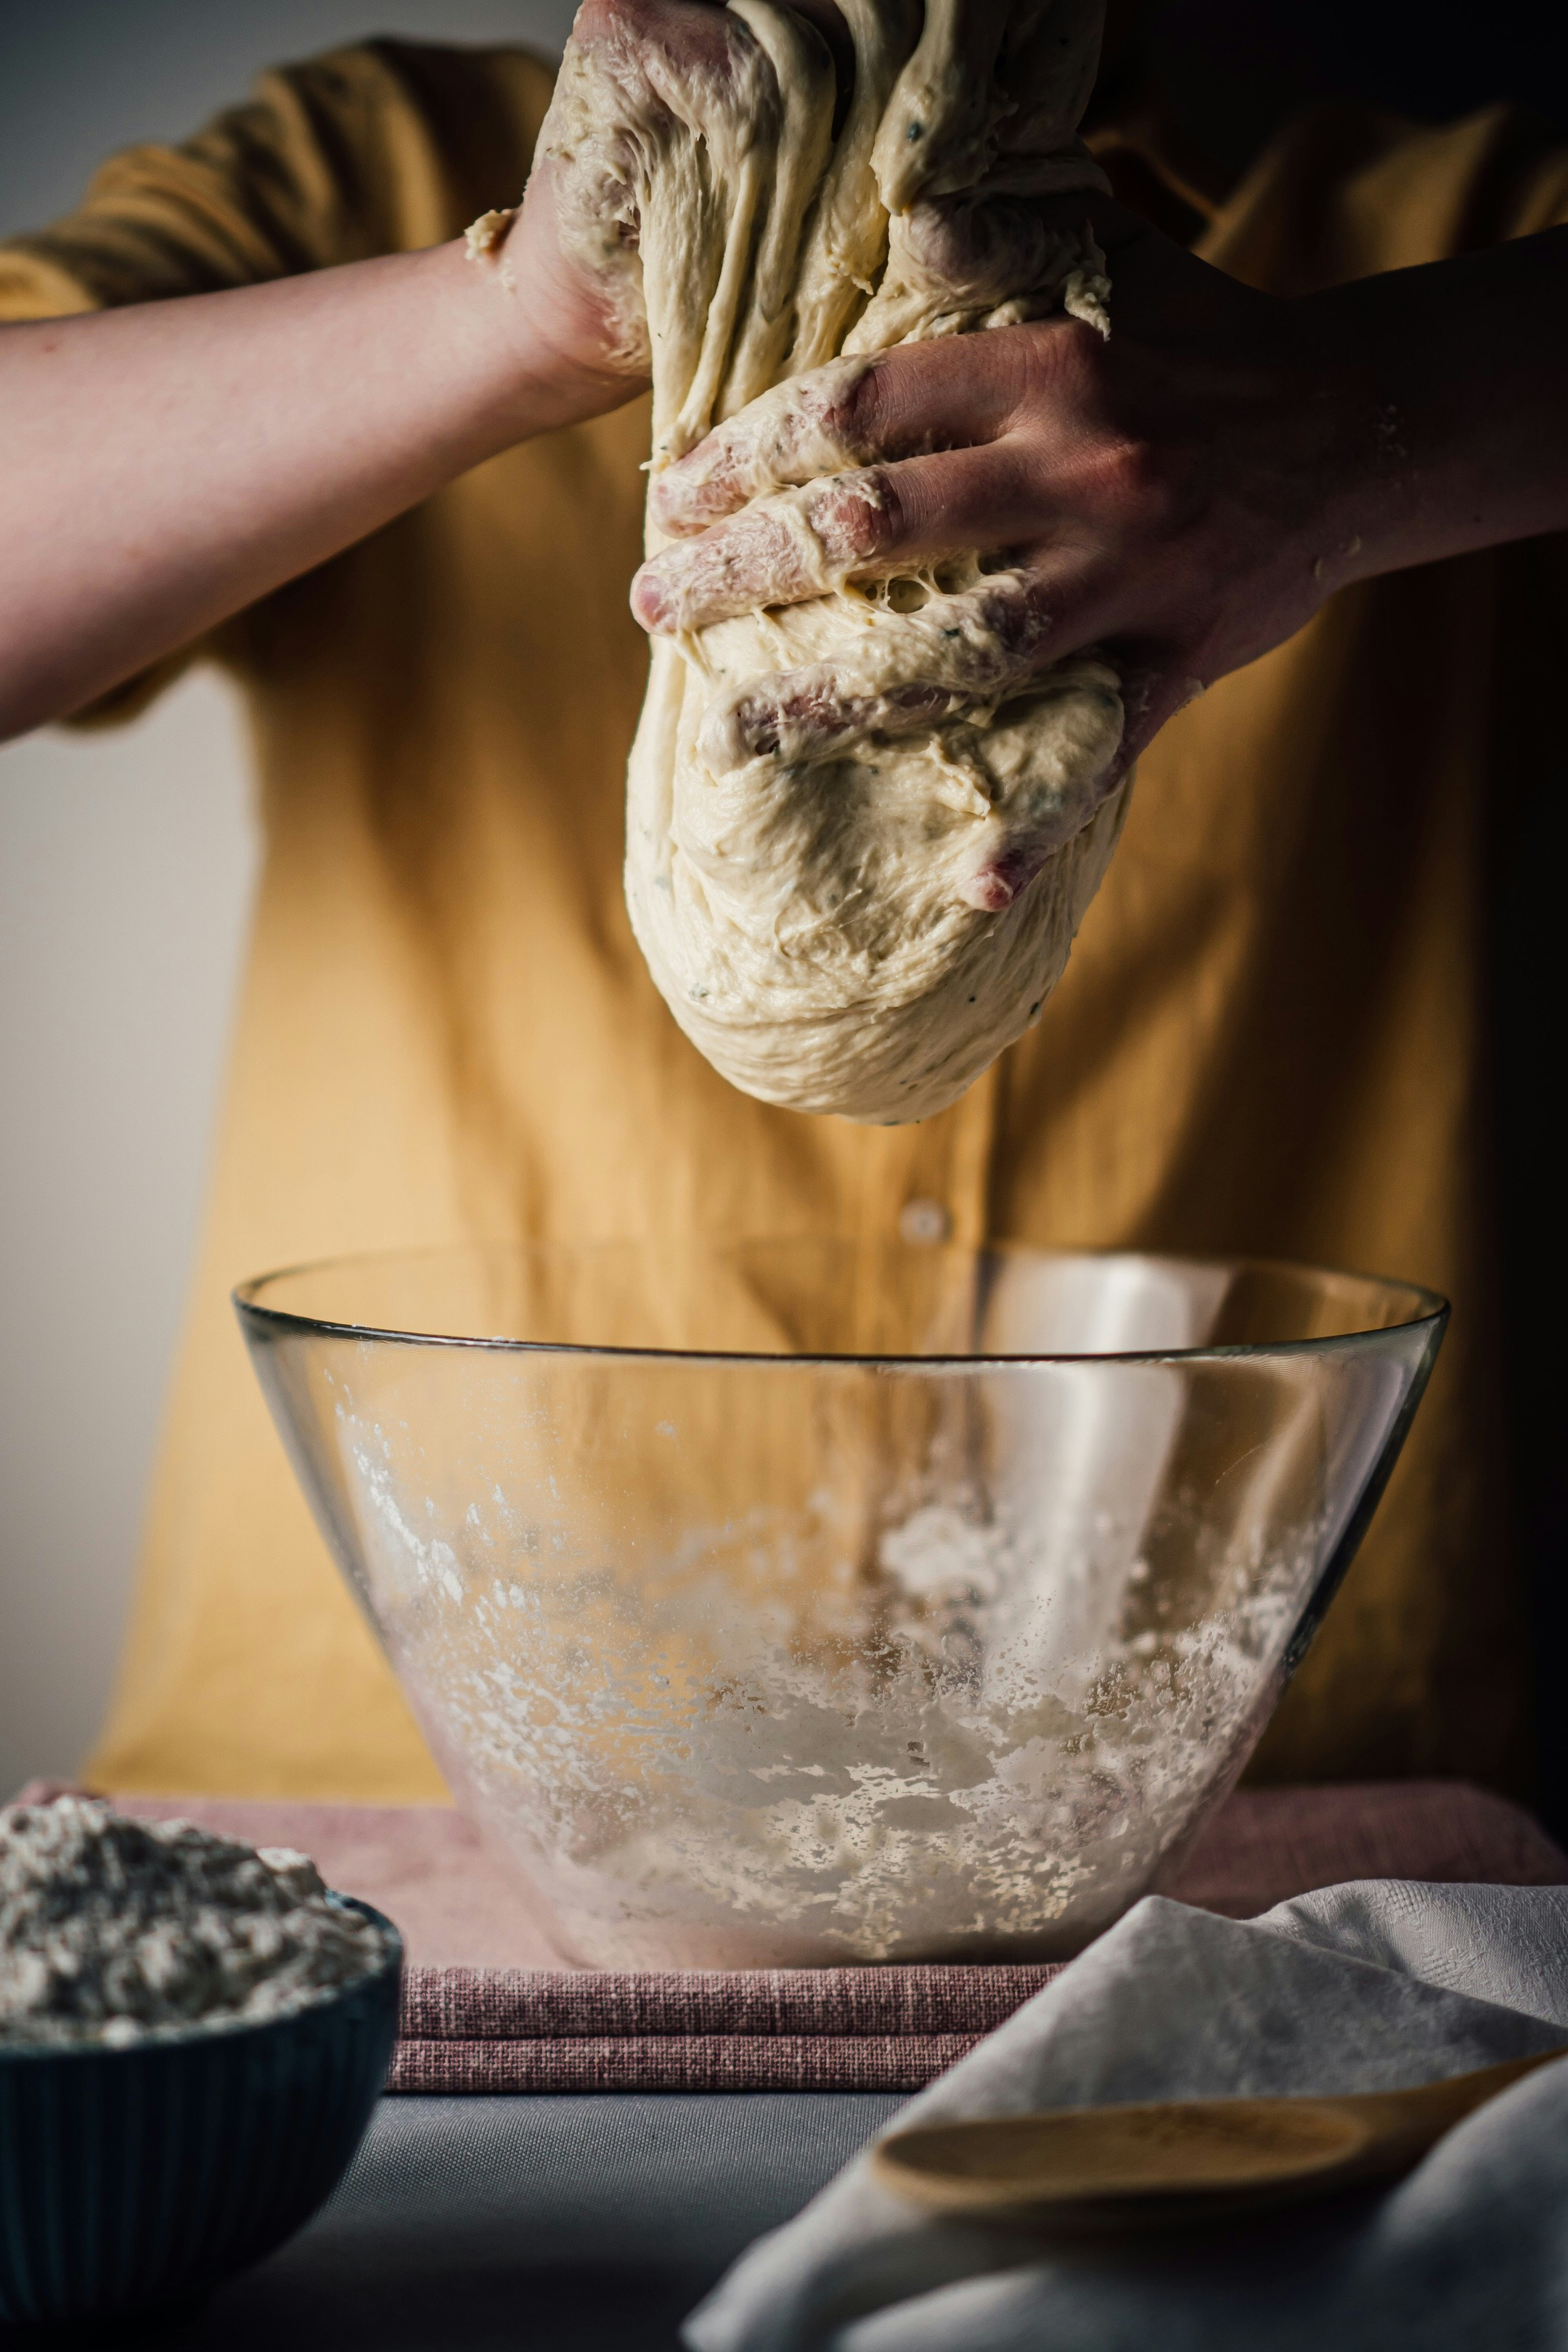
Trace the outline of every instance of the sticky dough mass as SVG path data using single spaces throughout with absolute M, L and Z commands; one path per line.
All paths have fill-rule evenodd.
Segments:
M 1114 848 L 1129 786 L 1104 792 L 1122 729 L 1118 677 L 1101 663 L 1079 658 L 1041 672 L 1029 661 L 1018 575 L 968 557 L 867 587 L 837 578 L 799 489 L 775 500 L 812 597 L 654 641 L 647 696 L 629 765 L 626 897 L 654 980 L 686 1034 L 726 1078 L 766 1102 L 878 1123 L 914 1119 L 945 1108 L 1038 1014 Z M 1098 60 L 1101 0 L 839 0 L 855 51 L 854 93 L 836 135 L 834 68 L 813 30 L 773 0 L 731 0 L 713 39 L 690 58 L 614 16 L 578 24 L 542 134 L 563 243 L 600 277 L 629 346 L 651 354 L 655 475 L 763 394 L 753 448 L 788 442 L 831 472 L 850 463 L 828 432 L 811 454 L 812 421 L 871 355 L 899 343 L 1070 310 L 1105 331 L 1108 288 L 1091 237 L 1045 227 L 1036 199 L 1104 184 L 1075 133 Z M 848 718 L 826 741 L 809 726 L 816 685 L 833 680 Z M 816 405 L 802 410 L 794 379 L 831 363 Z M 765 469 L 745 482 L 759 498 L 779 489 Z M 778 723 L 747 726 L 760 702 Z

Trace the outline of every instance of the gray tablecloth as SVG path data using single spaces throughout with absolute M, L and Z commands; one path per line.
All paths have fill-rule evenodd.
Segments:
M 349 2177 L 326 2210 L 293 2244 L 216 2295 L 201 2315 L 176 2335 L 162 2325 L 153 2339 L 182 2352 L 674 2352 L 679 2322 L 752 2240 L 794 2215 L 886 2121 L 900 2102 L 881 2094 L 771 2094 L 406 2097 L 384 2100 Z

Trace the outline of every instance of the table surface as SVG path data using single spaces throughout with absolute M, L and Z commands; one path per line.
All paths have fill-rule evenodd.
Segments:
M 888 2093 L 773 2091 L 713 2094 L 622 2092 L 385 2098 L 340 2190 L 302 2234 L 177 2326 L 165 2316 L 139 2332 L 142 2344 L 191 2352 L 675 2352 L 680 2321 L 754 2237 L 791 2218 L 895 2112 L 902 2100 Z M 1568 1874 L 1564 1858 L 1525 1813 L 1479 1790 L 1420 1783 L 1360 1789 L 1243 1791 L 1232 1798 L 1182 1874 L 1184 1899 L 1245 1916 L 1304 1887 L 1366 1874 L 1558 1885 Z M 388 1902 L 426 1962 L 526 1965 L 549 1956 L 511 1882 L 486 1866 L 474 1834 L 451 1813 L 142 1800 L 136 1811 L 190 1813 L 230 1832 L 311 1844 L 339 1883 Z M 0 2343 L 65 2352 L 67 2335 L 0 2330 Z
M 674 2352 L 680 2321 L 754 2237 L 789 2219 L 880 2127 L 901 2102 L 889 2095 L 785 2093 L 704 2095 L 668 2094 L 385 2099 L 341 2189 L 304 2233 L 250 2273 L 218 2291 L 203 2312 L 175 2333 L 164 2323 L 153 2341 L 195 2352 Z

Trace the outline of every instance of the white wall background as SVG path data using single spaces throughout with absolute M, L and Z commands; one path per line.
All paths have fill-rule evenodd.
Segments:
M 163 1385 L 183 1304 L 255 860 L 238 713 L 216 677 L 196 674 L 134 728 L 92 737 L 46 732 L 0 749 L 0 1795 L 30 1775 L 69 1773 L 90 1739 L 107 1695 L 123 1624 Z M 258 67 L 376 31 L 456 41 L 521 40 L 555 52 L 572 19 L 569 0 L 0 0 L 0 237 L 43 223 L 72 204 L 100 157 L 136 139 L 178 137 L 239 94 Z

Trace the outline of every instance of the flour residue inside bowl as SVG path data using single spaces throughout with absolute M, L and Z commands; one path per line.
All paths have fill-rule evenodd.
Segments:
M 1320 1527 L 1304 1528 L 1289 1553 L 1232 1536 L 1204 1569 L 1201 1609 L 1152 1572 L 1138 1547 L 1142 1514 L 1016 1524 L 958 1490 L 904 1510 L 877 1532 L 870 1554 L 843 1547 L 826 1496 L 818 1515 L 763 1509 L 685 1535 L 655 1568 L 583 1563 L 570 1521 L 517 1512 L 500 1487 L 458 1517 L 400 1486 L 386 1435 L 342 1411 L 342 1434 L 379 1619 L 454 1787 L 514 1853 L 553 1911 L 571 1958 L 594 1963 L 743 1965 L 765 1950 L 803 1963 L 1076 1950 L 1149 1885 L 1228 1752 L 1239 1757 L 1279 1689 L 1277 1670 L 1321 1557 Z

